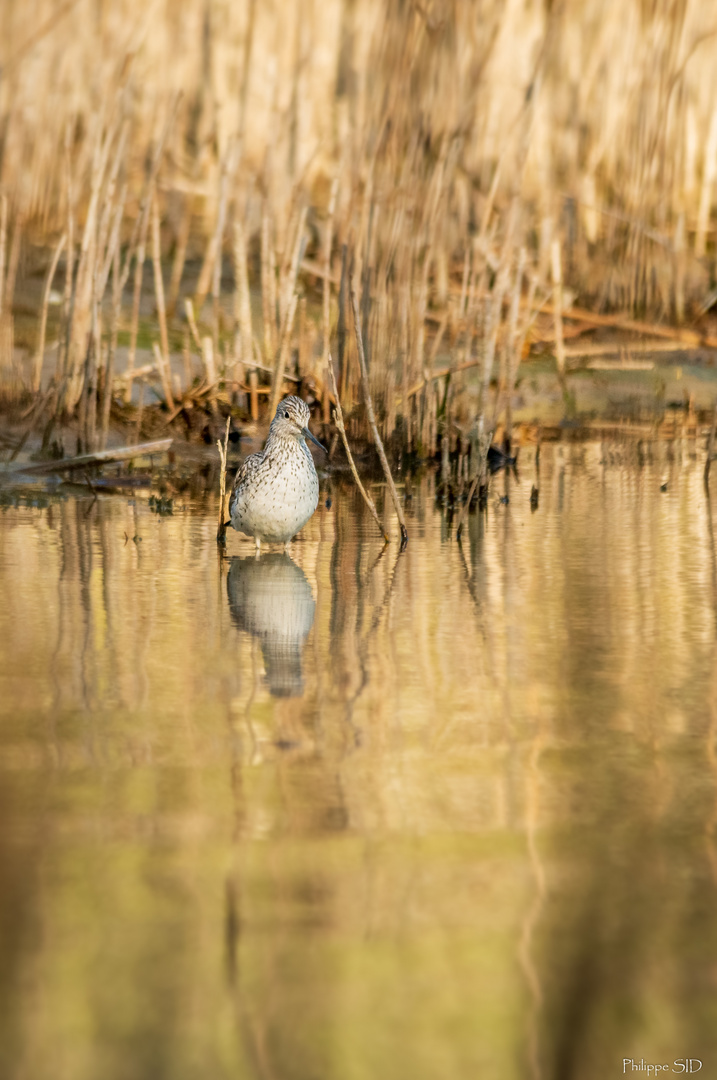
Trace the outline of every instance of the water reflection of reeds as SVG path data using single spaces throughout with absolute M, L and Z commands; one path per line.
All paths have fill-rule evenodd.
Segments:
M 135 1075 L 214 1075 L 352 1075 L 348 1062 L 367 1075 L 604 1076 L 630 1056 L 662 1060 L 715 1053 L 709 983 L 714 962 L 714 627 L 710 535 L 697 462 L 655 449 L 652 464 L 622 464 L 613 446 L 544 447 L 540 507 L 531 515 L 526 481 L 510 487 L 510 502 L 470 516 L 461 545 L 444 540 L 430 475 L 413 485 L 411 545 L 398 559 L 394 543 L 383 556 L 353 494 L 340 488 L 293 548 L 290 574 L 312 593 L 313 623 L 297 635 L 303 694 L 276 698 L 260 636 L 230 606 L 232 563 L 217 563 L 213 511 L 162 518 L 118 499 L 69 499 L 45 509 L 9 508 L 0 522 L 1 756 L 6 771 L 0 849 L 9 884 L 3 903 L 3 993 L 14 1001 L 7 1016 L 9 1075 L 68 1076 L 121 1075 L 120 1059 L 133 1061 Z M 250 553 L 232 536 L 231 559 Z

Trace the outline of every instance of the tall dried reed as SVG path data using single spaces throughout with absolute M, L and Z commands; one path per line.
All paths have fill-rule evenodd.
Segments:
M 132 400 L 147 245 L 150 241 L 160 339 L 148 376 L 159 375 L 167 406 L 175 397 L 167 320 L 192 312 L 187 343 L 202 355 L 209 400 L 246 401 L 256 418 L 261 396 L 272 408 L 287 386 L 303 381 L 330 417 L 328 358 L 333 336 L 339 331 L 337 376 L 349 426 L 361 400 L 359 356 L 346 328 L 347 294 L 336 282 L 356 282 L 368 380 L 384 439 L 398 435 L 404 448 L 434 454 L 438 440 L 472 443 L 476 477 L 500 407 L 510 434 L 510 399 L 533 296 L 554 293 L 558 364 L 565 364 L 560 321 L 565 289 L 577 293 L 584 305 L 681 320 L 704 299 L 713 274 L 715 178 L 717 173 L 717 29 L 710 0 L 509 5 L 493 0 L 458 0 L 453 4 L 328 0 L 318 7 L 296 0 L 273 6 L 242 0 L 227 6 L 188 0 L 180 9 L 127 1 L 99 7 L 87 0 L 14 6 L 0 42 L 0 315 L 11 338 L 13 298 L 27 245 L 46 245 L 49 270 L 64 251 L 65 295 L 54 379 L 56 408 L 79 415 L 88 445 L 105 443 L 114 383 Z M 186 260 L 199 249 L 205 256 L 191 307 Z M 125 377 L 116 376 L 118 326 L 130 330 Z M 27 385 L 40 390 L 44 319 Z M 233 267 L 234 305 L 222 305 L 223 269 Z M 261 330 L 252 328 L 251 290 L 261 290 Z M 211 314 L 206 321 L 201 304 L 211 292 Z

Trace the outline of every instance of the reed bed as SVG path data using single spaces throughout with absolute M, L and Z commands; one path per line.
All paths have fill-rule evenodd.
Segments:
M 714 217 L 717 169 L 717 30 L 710 0 L 606 0 L 601 4 L 408 3 L 396 0 L 261 3 L 188 0 L 180 6 L 87 0 L 6 2 L 0 53 L 0 371 L 5 398 L 23 401 L 33 424 L 72 418 L 84 451 L 105 448 L 113 415 L 141 421 L 149 386 L 167 422 L 189 421 L 191 411 L 262 421 L 286 391 L 303 393 L 327 425 L 331 415 L 330 353 L 349 438 L 367 438 L 366 390 L 374 404 L 376 428 L 387 447 L 456 463 L 458 480 L 473 489 L 484 487 L 487 449 L 498 432 L 509 453 L 512 431 L 511 404 L 519 362 L 529 348 L 536 310 L 550 313 L 553 331 L 547 336 L 562 378 L 569 353 L 565 337 L 608 323 L 633 331 L 665 334 L 682 343 L 716 343 L 707 325 L 685 326 L 714 304 Z M 44 280 L 35 336 L 24 365 L 14 340 L 18 283 L 36 274 Z M 148 323 L 151 346 L 144 364 L 137 356 Z M 350 282 L 361 330 L 354 335 Z M 152 316 L 142 319 L 148 293 L 154 298 Z

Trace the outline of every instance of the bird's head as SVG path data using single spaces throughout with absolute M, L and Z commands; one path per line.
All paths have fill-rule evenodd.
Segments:
M 276 437 L 283 438 L 308 439 L 320 448 L 325 451 L 325 447 L 317 440 L 309 430 L 310 412 L 308 405 L 301 399 L 293 395 L 285 398 L 280 402 L 270 428 L 270 434 Z

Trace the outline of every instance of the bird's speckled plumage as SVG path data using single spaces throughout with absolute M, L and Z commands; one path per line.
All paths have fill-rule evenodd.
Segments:
M 286 543 L 300 531 L 314 513 L 318 504 L 319 484 L 313 460 L 306 442 L 306 436 L 315 441 L 308 429 L 310 411 L 305 402 L 295 396 L 288 396 L 279 403 L 263 450 L 247 457 L 237 473 L 229 503 L 231 524 L 237 530 L 255 538 L 259 548 L 261 541 Z

